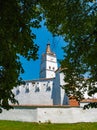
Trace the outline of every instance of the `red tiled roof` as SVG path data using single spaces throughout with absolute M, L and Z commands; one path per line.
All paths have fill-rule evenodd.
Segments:
M 70 106 L 74 106 L 78 107 L 79 105 L 78 101 L 75 99 L 71 99 L 70 98 L 69 103 Z
M 85 99 L 81 101 L 81 103 L 90 102 L 97 102 L 97 99 L 92 99 L 94 98 L 90 99 Z

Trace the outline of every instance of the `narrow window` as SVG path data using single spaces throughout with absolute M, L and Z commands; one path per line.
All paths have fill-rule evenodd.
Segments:
M 49 68 L 50 69 L 51 69 L 50 65 Z
M 29 93 L 29 88 L 26 88 L 25 93 Z
M 53 69 L 54 70 L 55 70 L 54 66 Z
M 16 91 L 16 95 L 18 95 L 20 92 L 18 88 Z

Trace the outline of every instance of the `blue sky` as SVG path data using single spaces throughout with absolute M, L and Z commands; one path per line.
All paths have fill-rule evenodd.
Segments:
M 38 29 L 33 29 L 33 31 L 36 35 L 36 38 L 35 43 L 39 45 L 39 52 L 38 50 L 39 59 L 35 61 L 31 60 L 29 61 L 28 62 L 25 58 L 21 57 L 21 61 L 24 69 L 25 70 L 24 74 L 21 74 L 21 76 L 23 79 L 24 80 L 30 80 L 37 79 L 39 78 L 40 66 L 41 54 L 45 52 L 47 43 L 50 42 L 51 50 L 56 53 L 57 59 L 62 59 L 64 54 L 62 48 L 62 47 L 66 45 L 67 44 L 63 41 L 62 37 L 59 37 L 53 38 L 52 34 L 50 33 L 44 25 L 42 25 L 42 27 Z

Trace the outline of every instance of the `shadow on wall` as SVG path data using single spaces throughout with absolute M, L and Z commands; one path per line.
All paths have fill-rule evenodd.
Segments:
M 53 100 L 53 105 L 61 105 L 61 96 L 60 83 L 60 77 L 58 73 L 55 79 L 54 79 L 52 91 L 52 97 L 51 97 Z
M 69 105 L 69 99 L 64 90 L 61 88 L 60 83 L 60 75 L 58 72 L 56 75 L 56 79 L 55 77 L 52 91 L 52 97 L 51 97 L 53 100 L 53 105 Z
M 62 105 L 69 105 L 69 99 L 66 93 L 64 93 L 64 96 Z

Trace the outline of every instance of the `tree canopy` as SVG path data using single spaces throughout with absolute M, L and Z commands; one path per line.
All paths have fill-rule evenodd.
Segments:
M 97 0 L 53 0 L 51 1 L 47 0 L 44 2 L 41 0 L 41 3 L 46 20 L 45 24 L 48 28 L 55 36 L 59 35 L 63 36 L 64 40 L 68 42 L 68 44 L 63 48 L 64 50 L 64 60 L 61 61 L 61 67 L 66 69 L 63 70 L 63 71 L 65 75 L 65 79 L 64 79 L 67 83 L 64 87 L 69 96 L 73 96 L 79 101 L 83 99 L 84 98 L 84 94 L 87 90 L 89 96 L 90 96 L 94 95 L 97 91 L 97 41 Z
M 38 2 L 34 0 L 6 0 L 2 1 L 2 0 L 0 2 L 0 108 L 8 109 L 10 108 L 9 102 L 13 103 L 17 103 L 17 102 L 12 91 L 13 87 L 15 87 L 21 83 L 22 81 L 22 79 L 18 77 L 21 75 L 19 74 L 24 72 L 19 57 L 21 55 L 28 59 L 29 60 L 32 58 L 34 60 L 38 58 L 37 51 L 38 51 L 38 47 L 35 43 L 34 45 L 34 40 L 36 37 L 32 30 L 32 28 L 38 28 L 40 27 L 41 15 L 39 7 L 37 7 L 36 3 Z

